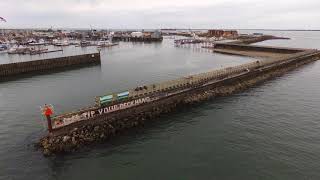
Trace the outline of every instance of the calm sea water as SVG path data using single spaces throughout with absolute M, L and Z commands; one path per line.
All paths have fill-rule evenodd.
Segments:
M 320 179 L 320 120 L 319 116 L 320 98 L 320 79 L 319 74 L 320 62 L 313 63 L 238 94 L 214 100 L 161 117 L 141 128 L 137 128 L 102 144 L 87 148 L 77 153 L 46 158 L 32 146 L 45 132 L 38 106 L 48 103 L 54 104 L 56 112 L 70 111 L 93 103 L 94 96 L 127 89 L 138 85 L 166 80 L 186 75 L 248 62 L 255 59 L 221 55 L 189 48 L 174 48 L 172 40 L 166 40 L 162 43 L 145 44 L 141 43 L 121 43 L 118 47 L 102 50 L 102 65 L 73 70 L 22 78 L 0 83 L 0 179 L 125 179 L 241 179 Z M 297 47 L 320 48 L 319 32 L 262 32 L 268 34 L 274 34 L 292 37 L 292 40 L 268 41 L 259 44 Z M 6 55 L 0 55 L 1 63 L 10 61 Z M 65 55 L 69 50 L 73 53 L 83 52 L 79 49 L 64 50 Z

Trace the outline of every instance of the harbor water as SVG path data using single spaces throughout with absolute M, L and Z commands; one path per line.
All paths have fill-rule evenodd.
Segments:
M 45 122 L 40 113 L 40 106 L 46 103 L 53 104 L 57 113 L 63 113 L 93 104 L 95 96 L 121 91 L 141 85 L 168 80 L 183 76 L 245 63 L 256 60 L 252 58 L 216 54 L 196 48 L 182 48 L 174 47 L 172 39 L 164 39 L 163 43 L 139 43 L 121 42 L 119 46 L 101 49 L 101 66 L 94 66 L 39 75 L 27 76 L 0 83 L 0 179 L 76 179 L 115 179 L 119 180 L 144 179 L 279 179 L 320 179 L 320 120 L 319 116 L 320 100 L 320 62 L 315 62 L 242 92 L 226 97 L 218 98 L 162 116 L 142 127 L 135 128 L 103 143 L 84 148 L 77 153 L 46 157 L 33 146 L 45 132 Z M 320 49 L 320 32 L 304 32 L 262 31 L 262 33 L 286 36 L 292 40 L 274 40 L 256 44 Z M 64 51 L 45 55 L 41 58 L 51 57 L 97 51 L 92 47 L 86 48 L 66 47 Z M 0 54 L 0 63 L 37 59 L 36 56 L 18 56 L 14 58 L 5 54 Z

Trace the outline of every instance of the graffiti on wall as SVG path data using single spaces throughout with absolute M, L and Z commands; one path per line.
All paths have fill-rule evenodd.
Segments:
M 143 97 L 145 98 L 142 98 L 130 101 L 117 104 L 102 108 L 95 110 L 85 112 L 81 114 L 77 114 L 70 117 L 59 119 L 54 120 L 53 128 L 57 128 L 65 126 L 79 121 L 88 120 L 93 118 L 96 116 L 106 114 L 120 110 L 126 109 L 132 107 L 142 104 L 157 100 L 159 98 L 153 97 L 154 98 L 147 97 Z

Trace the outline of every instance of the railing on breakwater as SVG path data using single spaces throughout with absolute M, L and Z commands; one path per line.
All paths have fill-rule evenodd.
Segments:
M 57 129 L 79 121 L 88 120 L 92 118 L 98 111 L 100 115 L 116 111 L 117 110 L 128 108 L 148 102 L 150 102 L 169 95 L 176 94 L 175 92 L 182 92 L 185 90 L 190 90 L 191 88 L 210 83 L 214 83 L 229 78 L 258 69 L 263 70 L 264 68 L 268 68 L 286 63 L 307 57 L 311 57 L 315 55 L 319 55 L 319 51 L 315 50 L 308 50 L 302 52 L 296 53 L 282 58 L 270 59 L 261 61 L 257 61 L 245 64 L 207 72 L 184 77 L 179 78 L 174 80 L 167 81 L 162 83 L 158 83 L 137 87 L 138 88 L 127 90 L 128 94 L 127 98 L 118 100 L 119 99 L 112 99 L 112 101 L 107 104 L 102 105 L 98 99 L 105 96 L 101 96 L 96 98 L 96 104 L 90 107 L 84 108 L 77 111 L 72 112 L 60 115 L 53 117 L 53 127 Z M 112 95 L 113 97 L 123 93 L 116 93 L 105 95 L 108 96 Z

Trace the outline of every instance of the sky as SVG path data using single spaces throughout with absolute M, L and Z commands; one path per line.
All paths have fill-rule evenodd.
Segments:
M 90 26 L 97 29 L 101 28 L 124 29 L 130 28 L 135 29 L 143 28 L 148 29 L 173 28 L 216 28 L 239 29 L 320 29 L 320 0 L 219 0 L 0 0 L 0 17 L 7 19 L 6 23 L 0 21 L 0 28 L 90 28 Z

